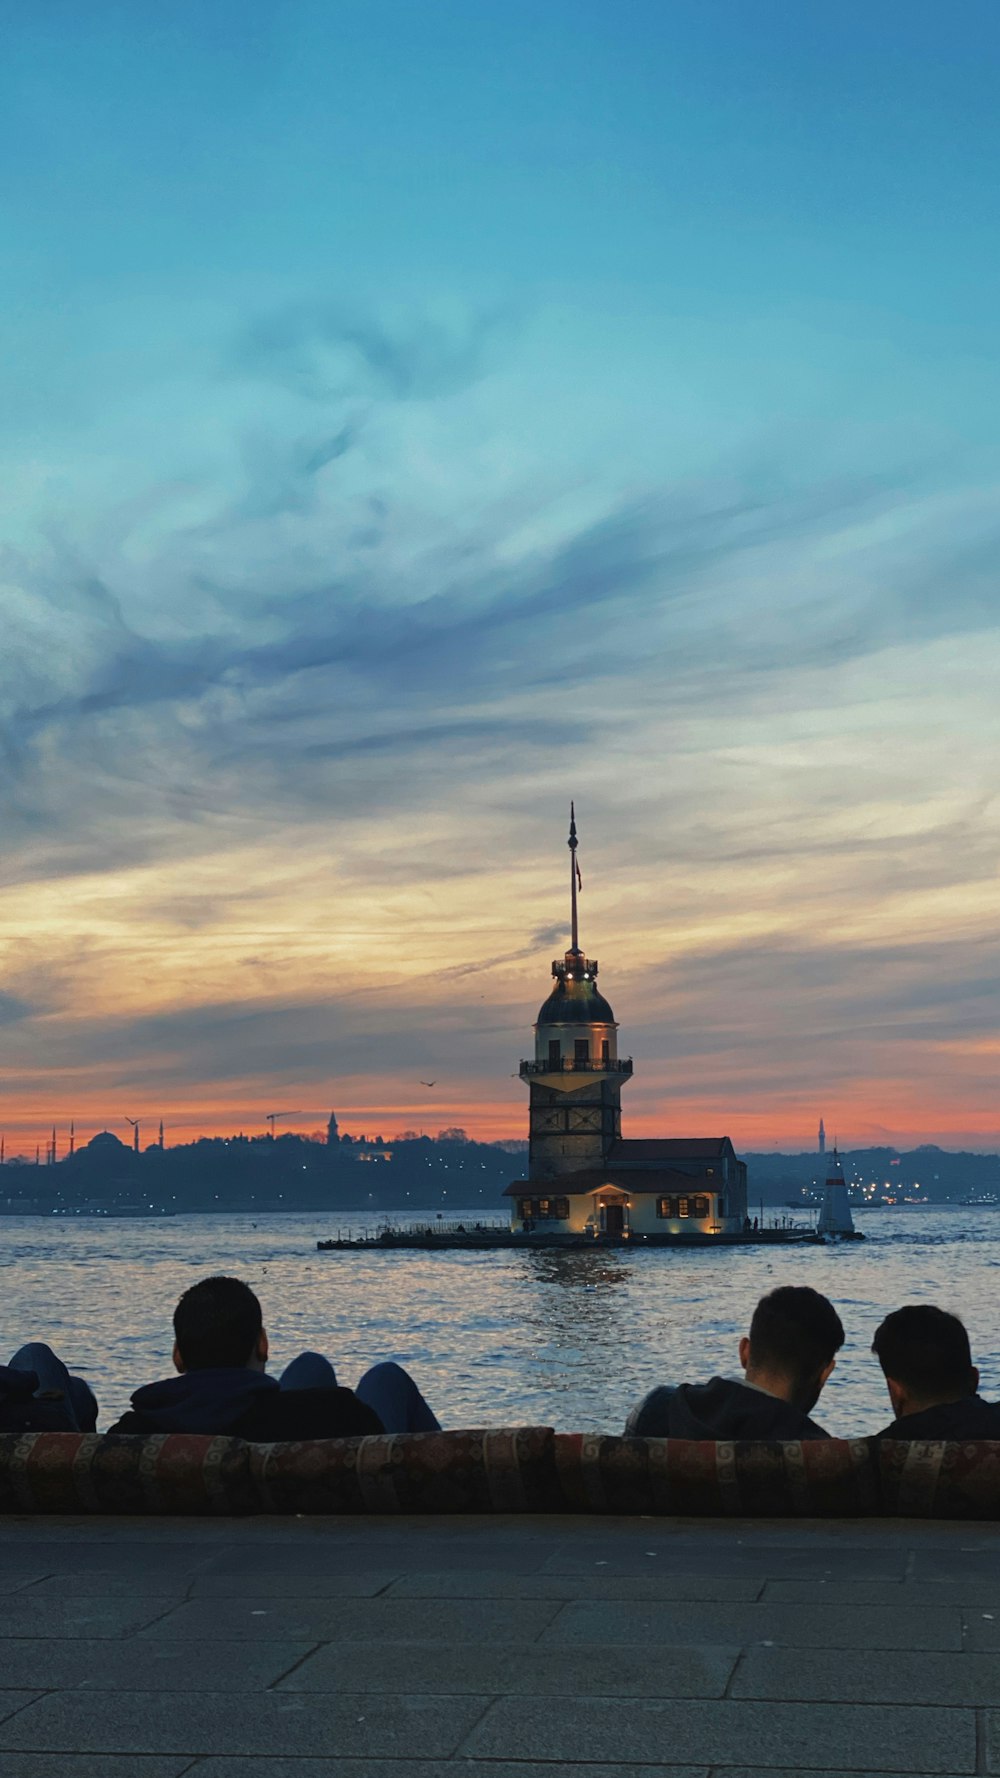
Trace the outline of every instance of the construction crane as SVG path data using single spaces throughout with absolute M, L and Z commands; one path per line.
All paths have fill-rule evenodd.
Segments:
M 273 1140 L 275 1132 L 274 1126 L 276 1121 L 286 1118 L 303 1115 L 298 1111 L 278 1111 L 280 1112 L 266 1114 L 265 1120 L 270 1126 L 270 1135 Z
M 133 1128 L 133 1146 L 134 1152 L 138 1153 L 140 1148 L 140 1120 L 131 1118 L 125 1113 L 125 1121 Z

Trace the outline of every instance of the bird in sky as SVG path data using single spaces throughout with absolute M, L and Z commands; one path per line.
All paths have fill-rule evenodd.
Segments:
M 425 1085 L 424 1086 L 430 1088 L 435 1087 L 436 1081 L 427 1081 L 421 1080 L 419 1084 Z

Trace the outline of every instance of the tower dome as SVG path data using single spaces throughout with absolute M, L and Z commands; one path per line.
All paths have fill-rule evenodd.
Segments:
M 568 952 L 564 960 L 553 963 L 554 987 L 539 1011 L 536 1026 L 570 1024 L 575 1025 L 590 1024 L 615 1025 L 614 1015 L 609 1003 L 596 987 L 597 964 Z

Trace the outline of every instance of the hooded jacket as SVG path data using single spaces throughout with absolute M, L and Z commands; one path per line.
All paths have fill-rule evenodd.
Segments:
M 791 1441 L 824 1439 L 830 1436 L 800 1408 L 761 1389 L 735 1380 L 716 1377 L 704 1385 L 657 1386 L 630 1414 L 626 1426 L 626 1436 L 667 1437 L 692 1440 L 777 1440 Z
M 937 1405 L 896 1419 L 876 1435 L 879 1439 L 945 1441 L 1000 1440 L 1000 1404 L 986 1402 L 976 1393 L 951 1403 Z
M 19 1433 L 41 1431 L 76 1431 L 76 1424 L 68 1403 L 54 1392 L 38 1400 L 35 1395 L 40 1381 L 34 1372 L 0 1366 L 0 1433 Z
M 262 1443 L 369 1435 L 385 1431 L 380 1420 L 352 1391 L 340 1387 L 282 1391 L 274 1378 L 245 1366 L 193 1370 L 141 1388 L 131 1398 L 133 1408 L 109 1429 L 113 1433 L 143 1434 L 180 1432 L 231 1436 Z

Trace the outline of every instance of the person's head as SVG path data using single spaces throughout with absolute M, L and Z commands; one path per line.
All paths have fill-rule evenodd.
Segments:
M 173 1320 L 175 1339 L 173 1361 L 178 1372 L 220 1368 L 248 1368 L 264 1370 L 268 1355 L 268 1344 L 259 1301 L 247 1285 L 232 1277 L 214 1276 L 201 1281 L 184 1292 L 177 1303 Z
M 968 1335 L 963 1323 L 955 1316 L 932 1305 L 907 1305 L 888 1315 L 877 1330 L 872 1347 L 882 1367 L 895 1416 L 899 1418 L 932 1407 L 954 1402 L 976 1393 L 979 1382 L 979 1371 L 973 1366 Z
M 787 1286 L 778 1288 L 762 1298 L 755 1309 L 748 1335 L 740 1341 L 739 1356 L 748 1381 L 810 1412 L 835 1366 L 835 1355 L 844 1342 L 844 1330 L 838 1315 L 829 1300 L 808 1286 Z

